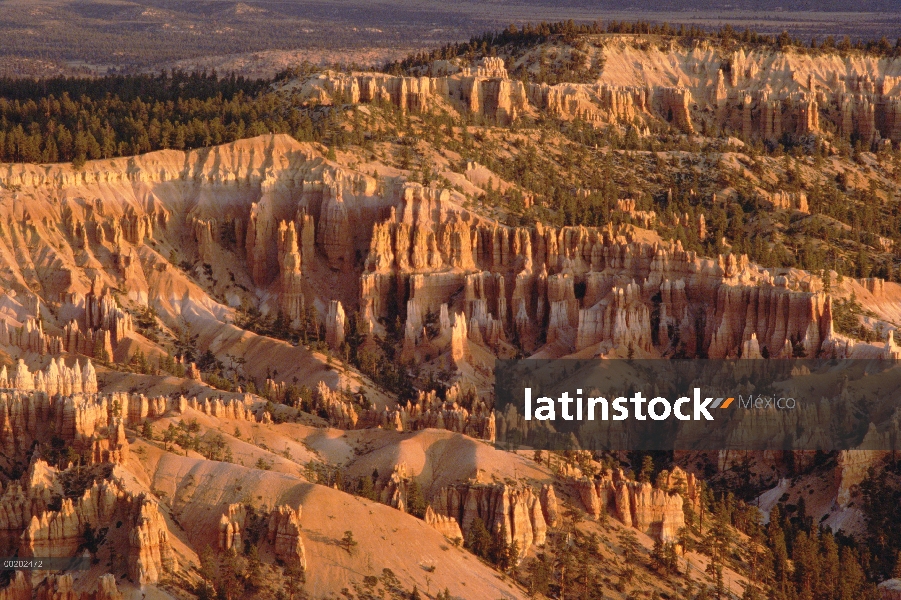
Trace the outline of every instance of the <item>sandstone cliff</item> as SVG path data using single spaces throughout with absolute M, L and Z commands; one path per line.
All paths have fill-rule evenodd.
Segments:
M 296 510 L 286 505 L 281 505 L 272 511 L 269 518 L 268 535 L 267 541 L 272 545 L 276 557 L 286 565 L 304 570 L 307 565 L 304 547 L 301 537 L 300 521 L 301 507 Z
M 428 506 L 426 511 L 425 522 L 440 532 L 447 538 L 452 541 L 463 540 L 463 535 L 458 522 L 455 518 L 437 513 L 433 510 L 431 506 Z
M 533 228 L 512 228 L 469 218 L 448 199 L 409 183 L 403 206 L 374 228 L 359 303 L 372 320 L 388 317 L 389 296 L 399 294 L 406 307 L 404 354 L 411 357 L 424 348 L 450 352 L 454 362 L 466 361 L 469 350 L 463 339 L 493 350 L 513 336 L 528 350 L 540 336 L 569 352 L 595 346 L 600 354 L 612 348 L 642 349 L 678 347 L 689 356 L 738 357 L 753 335 L 761 352 L 771 356 L 780 355 L 787 343 L 802 345 L 809 356 L 815 356 L 831 333 L 831 313 L 826 296 L 784 276 L 777 277 L 734 254 L 706 260 L 676 244 L 629 241 L 611 230 L 580 227 L 550 228 L 538 223 Z M 450 314 L 455 295 L 462 286 L 464 292 L 461 306 L 465 320 L 459 323 L 455 315 L 452 336 L 427 339 L 421 333 L 424 313 Z M 419 241 L 432 236 L 443 240 L 434 259 L 416 258 L 430 254 Z M 651 330 L 651 312 L 661 315 L 655 332 Z M 585 294 L 577 298 L 575 288 L 585 288 Z
M 482 520 L 490 532 L 499 537 L 508 545 L 515 541 L 521 558 L 533 546 L 541 546 L 545 543 L 547 528 L 540 497 L 529 487 L 520 489 L 502 484 L 498 485 L 474 483 L 467 483 L 441 489 L 437 497 L 433 499 L 432 506 L 436 514 L 455 519 L 465 539 L 472 526 L 473 521 L 477 518 Z M 447 529 L 448 525 L 442 524 L 442 529 Z M 450 534 L 456 533 L 451 526 Z
M 368 73 L 344 74 L 328 72 L 288 85 L 309 99 L 354 103 L 389 102 L 404 111 L 424 111 L 442 103 L 463 112 L 482 115 L 503 125 L 524 115 L 539 113 L 600 124 L 662 121 L 685 133 L 694 133 L 698 126 L 716 128 L 736 137 L 778 140 L 785 134 L 800 136 L 835 131 L 840 135 L 872 141 L 882 138 L 897 142 L 901 137 L 901 101 L 897 60 L 868 59 L 856 62 L 838 55 L 817 57 L 768 49 L 725 51 L 704 43 L 692 49 L 638 49 L 624 38 L 610 38 L 603 45 L 604 61 L 613 66 L 604 69 L 597 83 L 527 84 L 510 78 L 501 58 L 486 58 L 471 68 L 440 61 L 431 69 L 441 74 L 433 77 L 407 77 Z M 528 55 L 519 60 L 531 65 Z
M 315 395 L 316 406 L 327 411 L 331 424 L 344 429 L 379 427 L 396 431 L 414 431 L 428 428 L 443 429 L 490 441 L 496 440 L 496 424 L 494 411 L 483 401 L 477 401 L 468 408 L 457 403 L 462 398 L 458 387 L 451 387 L 445 394 L 445 400 L 440 400 L 434 390 L 430 392 L 419 391 L 416 403 L 408 402 L 404 405 L 397 405 L 393 408 L 387 407 L 383 409 L 363 408 L 337 390 L 330 389 L 324 382 L 320 382 Z
M 107 481 L 95 481 L 81 496 L 74 499 L 61 497 L 60 473 L 37 460 L 20 483 L 10 484 L 0 497 L 0 529 L 7 539 L 18 535 L 18 556 L 23 557 L 51 557 L 64 558 L 76 556 L 85 545 L 89 532 L 117 530 L 116 523 L 124 524 L 121 542 L 128 547 L 126 562 L 130 579 L 139 585 L 158 582 L 165 572 L 174 572 L 179 567 L 168 540 L 168 528 L 154 501 L 146 495 L 126 492 L 120 479 L 114 478 Z M 99 593 L 117 594 L 115 579 L 102 579 Z M 40 582 L 44 577 L 27 579 L 27 586 L 34 586 L 33 593 L 40 594 Z M 52 577 L 42 583 L 48 591 L 56 584 Z M 17 594 L 18 578 L 5 593 Z M 59 509 L 50 508 L 58 503 Z
M 666 541 L 675 539 L 680 528 L 684 527 L 683 498 L 679 493 L 655 488 L 649 483 L 641 483 L 627 479 L 621 471 L 609 471 L 592 480 L 587 478 L 575 481 L 574 485 L 588 513 L 596 518 L 603 512 L 610 514 L 626 525 L 637 529 L 647 534 Z M 682 472 L 686 485 L 689 478 Z
M 296 510 L 286 505 L 280 505 L 271 511 L 266 519 L 266 541 L 277 559 L 289 568 L 306 569 L 307 564 L 304 546 L 301 537 L 300 518 L 302 506 Z M 253 509 L 244 504 L 236 503 L 228 506 L 219 521 L 219 550 L 224 552 L 233 551 L 237 553 L 244 553 L 245 532 L 252 521 Z M 247 541 L 252 541 L 252 537 Z
M 0 591 L 0 600 L 123 600 L 123 595 L 117 587 L 115 577 L 111 574 L 102 575 L 98 580 L 93 591 L 85 591 L 78 589 L 71 574 L 49 575 L 35 586 L 23 571 L 17 571 L 14 576 L 10 585 Z

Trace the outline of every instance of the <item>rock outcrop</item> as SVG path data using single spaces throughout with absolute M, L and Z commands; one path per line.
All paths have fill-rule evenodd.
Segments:
M 35 585 L 30 577 L 26 576 L 25 571 L 16 571 L 9 586 L 0 590 L 0 600 L 123 600 L 123 595 L 119 590 L 116 584 L 115 576 L 111 574 L 105 574 L 99 577 L 93 591 L 84 591 L 78 589 L 71 574 L 49 575 Z
M 300 521 L 301 507 L 296 510 L 286 505 L 280 505 L 270 513 L 267 540 L 272 546 L 275 556 L 287 566 L 304 570 L 307 565 L 304 547 L 301 537 Z
M 306 569 L 306 558 L 304 546 L 301 537 L 300 519 L 302 507 L 295 509 L 286 505 L 279 505 L 266 516 L 266 540 L 270 546 L 275 557 L 287 567 L 301 570 Z M 245 532 L 254 519 L 259 519 L 253 508 L 241 503 L 229 504 L 219 521 L 219 550 L 223 552 L 233 551 L 242 554 L 245 549 Z
M 556 527 L 560 521 L 559 509 L 556 496 L 553 485 L 549 484 L 542 485 L 541 496 L 541 506 L 546 522 L 549 527 Z
M 596 518 L 603 512 L 610 514 L 625 524 L 664 541 L 674 540 L 685 523 L 683 508 L 683 497 L 678 493 L 656 488 L 649 483 L 642 483 L 627 479 L 621 471 L 609 471 L 592 480 L 585 478 L 575 481 L 574 485 L 588 513 Z
M 415 431 L 428 428 L 444 429 L 495 442 L 497 431 L 495 412 L 483 401 L 472 402 L 469 409 L 461 405 L 462 395 L 457 387 L 451 387 L 445 394 L 445 400 L 440 400 L 435 392 L 419 392 L 416 404 L 411 402 L 386 409 L 363 408 L 352 399 L 337 390 L 332 390 L 323 382 L 319 382 L 314 399 L 317 408 L 322 408 L 328 413 L 330 422 L 337 427 L 348 429 L 379 427 L 396 431 Z
M 245 527 L 247 515 L 246 507 L 244 504 L 236 503 L 228 506 L 226 511 L 220 519 L 219 526 L 219 550 L 225 552 L 233 550 L 239 553 L 243 552 L 243 545 L 242 534 Z
M 403 356 L 429 358 L 446 351 L 454 365 L 469 362 L 474 344 L 496 351 L 513 338 L 529 352 L 542 337 L 566 353 L 595 346 L 599 355 L 618 348 L 624 351 L 677 350 L 688 356 L 738 357 L 753 335 L 762 355 L 776 356 L 789 344 L 803 347 L 808 357 L 817 355 L 831 334 L 831 311 L 824 293 L 811 290 L 806 282 L 792 281 L 749 263 L 745 256 L 728 255 L 706 260 L 674 243 L 633 242 L 609 228 L 566 227 L 558 229 L 537 224 L 530 228 L 509 228 L 474 218 L 414 184 L 407 184 L 403 205 L 375 226 L 362 283 L 360 303 L 370 322 L 393 317 L 388 311 L 390 297 L 407 306 Z M 447 314 L 447 322 L 432 339 L 422 334 L 423 317 L 427 312 Z M 416 258 L 430 255 L 430 251 L 410 252 L 431 236 L 441 240 L 434 259 Z M 652 331 L 652 315 L 660 315 Z M 586 290 L 577 298 L 576 287 Z
M 65 341 L 61 337 L 45 334 L 42 323 L 33 318 L 28 318 L 21 326 L 17 327 L 7 321 L 6 317 L 0 317 L 0 345 L 17 347 L 21 350 L 42 355 L 53 354 L 60 354 L 63 350 Z
M 504 125 L 525 115 L 543 113 L 565 119 L 580 119 L 591 124 L 664 122 L 685 133 L 693 133 L 699 128 L 716 128 L 734 136 L 777 141 L 784 135 L 802 136 L 833 131 L 846 138 L 855 137 L 870 142 L 882 139 L 901 140 L 901 100 L 890 61 L 867 60 L 836 72 L 830 60 L 764 49 L 728 53 L 648 50 L 642 59 L 623 40 L 609 39 L 603 54 L 622 67 L 616 70 L 605 69 L 598 83 L 525 84 L 510 78 L 500 58 L 486 57 L 473 66 L 461 66 L 448 61 L 436 61 L 432 66 L 433 77 L 408 77 L 369 73 L 342 74 L 327 71 L 300 82 L 301 95 L 320 102 L 390 103 L 404 111 L 423 111 L 437 105 L 450 106 L 461 112 L 480 115 Z M 637 62 L 667 65 L 666 84 Z M 809 76 L 784 77 L 784 73 L 809 72 Z M 772 70 L 773 61 L 787 66 Z
M 880 583 L 878 586 L 878 591 L 880 600 L 901 600 L 901 579 L 890 579 Z
M 281 281 L 280 298 L 282 312 L 292 325 L 297 326 L 304 317 L 305 305 L 302 266 L 302 257 L 299 250 L 297 230 L 293 221 L 286 224 L 283 220 L 279 225 L 279 265 Z
M 502 484 L 466 483 L 442 488 L 431 504 L 436 514 L 455 519 L 465 540 L 476 518 L 481 519 L 489 531 L 507 544 L 516 544 L 520 558 L 533 546 L 542 546 L 546 539 L 547 526 L 539 497 L 530 487 L 518 488 Z
M 96 370 L 89 359 L 83 364 L 76 360 L 72 367 L 68 367 L 62 357 L 52 360 L 46 369 L 32 372 L 25 364 L 23 359 L 18 359 L 12 373 L 8 372 L 5 366 L 0 369 L 0 389 L 43 392 L 50 396 L 60 395 L 65 396 L 82 393 L 91 394 L 97 393 L 98 389 Z
M 452 541 L 463 540 L 463 535 L 458 522 L 455 518 L 437 513 L 430 506 L 426 508 L 425 522 L 438 531 L 448 539 Z
M 0 444 L 5 450 L 7 457 L 23 456 L 35 441 L 48 441 L 55 436 L 67 442 L 71 448 L 87 462 L 106 462 L 121 463 L 128 459 L 128 443 L 123 426 L 127 419 L 130 396 L 126 394 L 103 395 L 78 393 L 71 396 L 49 396 L 44 391 L 21 392 L 0 392 Z
M 326 341 L 329 347 L 334 351 L 339 351 L 344 343 L 345 336 L 346 320 L 345 313 L 340 301 L 334 300 L 329 303 L 328 313 L 326 317 Z
M 450 102 L 471 113 L 482 114 L 502 123 L 510 123 L 524 113 L 528 104 L 526 88 L 521 81 L 509 80 L 502 59 L 488 57 L 472 68 L 457 69 L 454 75 L 435 78 L 427 77 L 399 77 L 372 73 L 348 75 L 329 73 L 308 80 L 303 84 L 302 93 L 307 97 L 325 101 L 337 98 L 353 103 L 369 103 L 379 101 L 390 103 L 405 111 L 423 111 L 438 99 Z
M 260 419 L 250 405 L 252 401 L 248 394 L 242 399 L 237 398 L 223 399 L 218 397 L 199 400 L 194 396 L 183 405 L 211 416 L 226 419 L 259 422 Z M 181 406 L 184 399 L 179 397 L 177 405 Z M 156 416 L 162 416 L 163 413 L 157 412 Z
M 858 493 L 859 487 L 867 476 L 870 470 L 889 454 L 885 451 L 861 449 L 839 451 L 836 460 L 836 466 L 834 471 L 836 494 L 836 503 L 841 507 L 847 507 Z
M 18 555 L 22 557 L 41 557 L 64 558 L 76 556 L 87 540 L 88 532 L 114 529 L 117 522 L 127 525 L 123 530 L 129 550 L 126 559 L 130 578 L 138 584 L 157 583 L 165 572 L 176 572 L 178 565 L 168 541 L 168 528 L 154 501 L 144 494 L 135 495 L 124 490 L 121 481 L 116 479 L 96 482 L 77 499 L 61 498 L 58 511 L 49 508 L 54 498 L 59 498 L 62 491 L 58 473 L 39 460 L 32 465 L 23 482 L 9 485 L 0 498 L 0 530 L 8 537 L 19 535 Z M 116 589 L 114 579 L 103 584 L 100 589 L 113 594 Z M 29 584 L 41 581 L 32 577 Z
M 143 495 L 134 499 L 132 509 L 132 526 L 129 536 L 129 578 L 139 585 L 158 583 L 165 572 L 174 572 L 178 566 L 168 538 L 168 530 L 164 520 L 156 505 Z

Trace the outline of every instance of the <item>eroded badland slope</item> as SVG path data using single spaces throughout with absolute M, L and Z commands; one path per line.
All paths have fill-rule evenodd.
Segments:
M 625 469 L 612 456 L 508 452 L 496 448 L 514 415 L 493 411 L 491 368 L 498 357 L 900 357 L 894 331 L 901 320 L 897 251 L 901 114 L 901 59 L 671 45 L 623 36 L 602 36 L 465 62 L 458 58 L 410 65 L 407 74 L 323 72 L 280 83 L 278 89 L 328 125 L 327 146 L 277 134 L 187 152 L 170 150 L 72 165 L 0 164 L 0 445 L 0 542 L 8 556 L 91 556 L 89 571 L 11 575 L 0 598 L 243 597 L 394 597 L 517 598 L 539 593 L 554 597 L 693 597 L 703 588 L 748 595 L 777 585 L 757 575 L 767 542 L 749 507 L 725 497 L 713 501 L 697 476 L 696 456 L 668 470 Z M 853 534 L 865 532 L 859 486 L 884 454 L 861 449 L 823 460 L 755 456 L 750 495 L 772 487 L 758 502 L 767 513 L 808 493 L 806 513 Z M 706 474 L 727 477 L 744 457 L 711 456 Z M 587 83 L 547 83 L 554 69 L 582 70 Z

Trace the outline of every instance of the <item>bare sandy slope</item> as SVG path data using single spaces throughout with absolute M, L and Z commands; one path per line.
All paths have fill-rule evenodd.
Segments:
M 523 456 L 496 449 L 484 442 L 444 430 L 429 429 L 410 433 L 401 433 L 373 430 L 351 433 L 366 452 L 349 464 L 347 474 L 356 477 L 371 474 L 375 468 L 381 473 L 390 472 L 394 465 L 405 463 L 410 474 L 417 477 L 427 496 L 438 492 L 441 487 L 475 478 L 485 482 L 495 481 L 499 482 L 526 479 L 534 483 L 547 482 L 552 478 L 546 468 Z
M 417 478 L 428 496 L 439 491 L 441 487 L 474 479 L 484 482 L 527 481 L 535 485 L 551 481 L 550 470 L 525 455 L 498 450 L 486 442 L 446 430 L 428 429 L 412 432 L 399 432 L 380 429 L 353 430 L 349 431 L 294 422 L 270 424 L 216 417 L 188 408 L 182 416 L 158 419 L 153 423 L 157 439 L 168 426 L 182 421 L 194 423 L 200 428 L 200 435 L 221 435 L 232 451 L 234 464 L 252 467 L 260 459 L 270 464 L 273 471 L 302 476 L 302 469 L 311 461 L 342 468 L 346 477 L 354 478 L 371 474 L 375 469 L 382 475 L 389 475 L 396 465 L 405 464 L 409 474 Z M 150 452 L 146 461 L 148 486 L 153 478 L 157 461 L 176 460 L 183 451 L 175 446 L 176 454 L 160 452 L 155 446 L 148 446 Z
M 285 504 L 302 508 L 302 535 L 308 561 L 306 590 L 314 597 L 329 597 L 360 582 L 368 575 L 381 576 L 385 567 L 393 571 L 405 587 L 436 590 L 448 588 L 456 598 L 523 598 L 525 594 L 470 554 L 448 542 L 443 536 L 420 520 L 389 507 L 353 496 L 327 487 L 308 483 L 295 475 L 247 468 L 232 464 L 178 456 L 170 453 L 148 452 L 148 458 L 139 465 L 130 462 L 131 469 L 144 469 L 153 489 L 164 494 L 171 506 L 174 518 L 184 529 L 186 538 L 194 548 L 217 547 L 219 519 L 230 503 L 246 502 L 259 509 Z M 351 531 L 358 545 L 349 552 L 339 543 L 346 531 Z
M 206 460 L 194 451 L 185 452 L 176 446 L 167 452 L 159 441 L 151 443 L 135 438 L 131 455 L 122 475 L 134 489 L 153 490 L 170 516 L 170 528 L 188 562 L 195 563 L 205 547 L 218 548 L 219 521 L 230 503 L 244 503 L 264 512 L 282 504 L 302 508 L 302 537 L 308 561 L 306 590 L 313 597 L 330 597 L 361 582 L 365 576 L 381 577 L 385 568 L 392 570 L 405 588 L 436 591 L 448 588 L 455 598 L 523 598 L 525 593 L 473 555 L 453 545 L 424 522 L 395 509 L 306 481 L 305 467 L 309 462 L 342 467 L 346 478 L 370 474 L 375 468 L 385 476 L 403 462 L 422 485 L 428 498 L 443 487 L 476 477 L 482 482 L 528 481 L 536 485 L 553 479 L 549 471 L 526 456 L 497 450 L 486 443 L 444 430 L 425 430 L 412 433 L 401 433 L 379 429 L 350 431 L 293 423 L 269 424 L 215 417 L 190 409 L 182 415 L 154 420 L 156 438 L 170 425 L 184 420 L 199 425 L 198 436 L 220 435 L 232 453 L 232 463 Z M 349 530 L 359 545 L 350 552 L 339 542 Z M 259 459 L 268 465 L 266 469 L 255 468 Z

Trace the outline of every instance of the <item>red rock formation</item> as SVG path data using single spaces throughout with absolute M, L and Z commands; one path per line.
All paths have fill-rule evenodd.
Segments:
M 19 551 L 21 556 L 30 557 L 72 557 L 84 540 L 83 535 L 87 526 L 97 530 L 102 523 L 109 522 L 115 513 L 122 493 L 115 485 L 104 482 L 88 489 L 82 497 L 74 502 L 70 499 L 64 499 L 60 511 L 46 511 L 39 515 L 32 515 L 30 522 L 22 535 Z
M 802 192 L 786 192 L 781 190 L 772 193 L 766 198 L 773 208 L 793 210 L 804 213 L 809 213 L 809 208 L 806 193 Z
M 340 301 L 332 300 L 329 305 L 328 313 L 326 317 L 326 341 L 330 349 L 334 351 L 339 351 L 343 345 L 345 337 L 346 319 L 345 313 Z
M 549 527 L 555 527 L 559 522 L 559 510 L 553 485 L 549 484 L 542 485 L 541 496 L 541 505 L 544 517 L 546 522 Z
M 825 130 L 835 130 L 844 137 L 856 136 L 869 142 L 881 138 L 901 141 L 901 102 L 894 93 L 897 79 L 885 74 L 886 65 L 874 64 L 860 67 L 868 72 L 862 77 L 859 71 L 830 77 L 814 74 L 829 71 L 831 67 L 822 68 L 797 57 L 753 51 L 746 55 L 740 50 L 730 57 L 728 74 L 722 70 L 719 57 L 713 63 L 709 54 L 684 56 L 683 71 L 676 75 L 676 85 L 614 85 L 609 82 L 594 84 L 524 84 L 509 78 L 506 69 L 487 58 L 477 66 L 461 68 L 443 60 L 431 64 L 438 77 L 396 77 L 378 74 L 318 74 L 302 83 L 301 92 L 324 103 L 337 96 L 345 103 L 389 102 L 404 110 L 421 111 L 438 104 L 477 114 L 506 125 L 524 115 L 539 112 L 566 119 L 578 118 L 589 123 L 624 123 L 662 121 L 691 134 L 699 124 L 734 131 L 750 138 L 777 140 L 785 133 L 796 135 L 821 134 Z M 812 71 L 807 77 L 784 78 L 781 69 L 769 68 L 773 60 L 796 63 L 799 69 Z
M 463 540 L 463 535 L 457 520 L 449 516 L 442 515 L 434 511 L 430 505 L 426 508 L 425 522 L 438 531 L 448 539 L 452 541 Z
M 68 574 L 56 575 L 49 575 L 37 584 L 33 585 L 31 579 L 22 571 L 17 571 L 8 587 L 0 590 L 0 600 L 123 600 L 123 595 L 118 589 L 114 575 L 108 574 L 100 576 L 93 591 L 79 591 L 72 576 Z
M 297 232 L 293 221 L 286 224 L 283 220 L 279 226 L 279 249 L 281 282 L 280 299 L 281 312 L 293 325 L 298 326 L 303 316 L 305 303 L 303 287 L 302 261 L 298 246 Z
M 878 464 L 888 453 L 883 451 L 861 449 L 859 450 L 845 450 L 838 453 L 836 460 L 836 467 L 833 472 L 835 477 L 836 497 L 836 503 L 843 508 L 849 505 L 858 491 L 859 486 L 867 476 L 870 468 Z
M 15 346 L 25 351 L 43 355 L 48 354 L 57 354 L 62 352 L 63 341 L 60 337 L 49 335 L 44 332 L 42 323 L 33 318 L 29 318 L 19 327 L 15 327 L 8 323 L 5 317 L 0 317 L 0 345 Z
M 105 438 L 95 438 L 92 443 L 90 462 L 94 464 L 109 463 L 123 464 L 128 461 L 129 453 L 129 444 L 125 433 L 124 424 L 121 419 L 115 419 L 109 426 L 109 435 Z
M 142 423 L 145 419 L 160 417 L 169 414 L 181 414 L 188 406 L 188 401 L 182 396 L 176 398 L 164 397 L 149 398 L 141 394 L 121 394 L 112 396 L 111 401 L 118 402 L 121 407 L 121 415 L 129 425 L 136 425 Z M 196 408 L 196 398 L 194 398 L 192 408 Z
M 538 224 L 532 229 L 513 229 L 466 219 L 455 209 L 416 191 L 421 188 L 407 187 L 410 193 L 399 210 L 375 227 L 361 287 L 361 306 L 370 323 L 387 316 L 388 300 L 400 278 L 409 277 L 409 295 L 400 297 L 408 304 L 404 356 L 411 358 L 422 341 L 420 314 L 452 302 L 462 282 L 464 319 L 454 318 L 449 348 L 429 339 L 431 352 L 450 350 L 453 362 L 469 361 L 469 342 L 495 349 L 512 334 L 530 352 L 543 329 L 546 341 L 570 351 L 597 345 L 599 354 L 615 347 L 649 351 L 654 344 L 665 350 L 678 330 L 686 355 L 739 356 L 743 346 L 755 334 L 762 354 L 778 355 L 789 342 L 803 345 L 809 356 L 816 356 L 828 334 L 829 320 L 825 308 L 825 298 L 748 263 L 747 258 L 728 255 L 711 262 L 683 250 L 680 244 L 647 244 L 627 242 L 610 230 L 579 227 L 555 229 Z M 411 243 L 420 249 L 410 254 L 411 238 L 426 239 L 430 230 L 441 240 L 437 273 L 421 258 L 423 242 Z M 661 298 L 659 329 L 651 331 L 652 297 L 659 293 Z M 419 273 L 404 275 L 414 267 L 430 271 L 428 279 Z M 573 292 L 577 283 L 585 288 L 584 296 L 578 300 Z M 411 234 L 409 225 L 415 224 L 419 233 Z M 508 292 L 507 280 L 515 282 Z
M 324 408 L 329 416 L 329 421 L 337 427 L 344 429 L 354 429 L 357 425 L 359 418 L 357 410 L 352 403 L 343 397 L 339 391 L 330 389 L 325 382 L 321 381 L 317 385 L 316 394 L 317 408 Z
M 220 519 L 219 528 L 219 550 L 224 552 L 232 550 L 239 553 L 243 552 L 242 533 L 245 528 L 247 513 L 245 505 L 240 503 L 235 503 L 228 506 L 226 511 Z
M 174 572 L 177 567 L 177 562 L 168 540 L 168 530 L 165 522 L 156 505 L 144 496 L 139 496 L 135 501 L 132 511 L 133 516 L 128 559 L 129 563 L 129 575 L 131 580 L 140 585 L 158 583 L 165 572 Z
M 303 569 L 307 566 L 304 547 L 300 535 L 300 522 L 301 506 L 296 511 L 287 505 L 280 505 L 270 513 L 267 541 L 273 546 L 273 551 L 276 557 L 288 566 Z
M 648 483 L 641 483 L 626 479 L 620 471 L 613 472 L 609 471 L 592 481 L 584 477 L 573 482 L 588 513 L 596 518 L 603 512 L 610 513 L 626 525 L 634 527 L 647 534 L 666 540 L 675 539 L 679 529 L 685 525 L 682 496 L 677 493 L 657 488 Z
M 350 217 L 344 200 L 342 183 L 338 182 L 327 188 L 317 232 L 317 244 L 322 247 L 331 268 L 340 271 L 350 271 L 354 265 L 354 254 L 353 237 L 350 222 Z
M 393 104 L 404 111 L 422 111 L 431 106 L 437 96 L 469 112 L 482 114 L 500 123 L 509 123 L 523 114 L 528 104 L 524 85 L 519 81 L 509 79 L 505 68 L 492 62 L 500 59 L 486 58 L 477 66 L 464 68 L 453 75 L 435 78 L 423 77 L 399 77 L 375 74 L 355 75 L 350 76 L 336 73 L 328 73 L 308 80 L 302 89 L 308 96 L 324 101 L 336 96 L 347 102 L 362 103 L 381 101 Z
M 198 381 L 202 381 L 202 377 L 200 369 L 197 367 L 196 363 L 192 362 L 187 367 L 185 375 L 187 379 Z
M 251 408 L 250 403 L 251 396 L 245 394 L 243 399 L 234 398 L 226 400 L 219 398 L 205 398 L 202 402 L 195 397 L 185 402 L 185 406 L 212 416 L 219 418 L 258 422 L 257 416 Z M 162 416 L 165 411 L 156 411 L 153 416 Z M 182 397 L 181 401 L 185 401 Z
M 85 321 L 88 329 L 103 329 L 111 332 L 116 343 L 124 338 L 132 329 L 130 316 L 117 307 L 115 300 L 105 287 L 100 293 L 96 289 L 99 283 L 95 281 L 91 290 L 85 298 Z
M 464 362 L 469 359 L 470 353 L 468 342 L 468 336 L 465 316 L 459 312 L 454 315 L 451 333 L 451 356 L 454 363 L 459 363 Z
M 442 488 L 432 504 L 436 513 L 456 520 L 465 539 L 475 518 L 480 518 L 492 533 L 503 538 L 506 544 L 516 543 L 521 557 L 533 546 L 541 546 L 545 543 L 547 525 L 544 518 L 540 501 L 537 495 L 528 487 L 521 489 L 502 484 L 498 485 L 474 483 L 469 483 Z
M 694 133 L 694 128 L 692 122 L 690 111 L 690 106 L 693 102 L 691 93 L 688 89 L 682 88 L 660 88 L 656 91 L 658 96 L 659 108 L 659 112 L 666 120 L 674 125 L 681 130 L 687 133 Z
M 271 203 L 262 201 L 253 203 L 250 208 L 249 217 L 249 225 L 247 229 L 247 237 L 245 243 L 245 254 L 252 279 L 257 286 L 263 287 L 269 283 L 274 275 L 273 271 L 275 266 L 272 262 L 269 255 L 269 246 L 267 241 L 276 239 L 276 225 L 272 214 L 273 208 Z
M 380 501 L 384 504 L 394 507 L 403 512 L 407 512 L 408 496 L 408 489 L 412 479 L 412 475 L 408 472 L 406 463 L 402 462 L 395 465 L 389 478 L 380 491 Z

